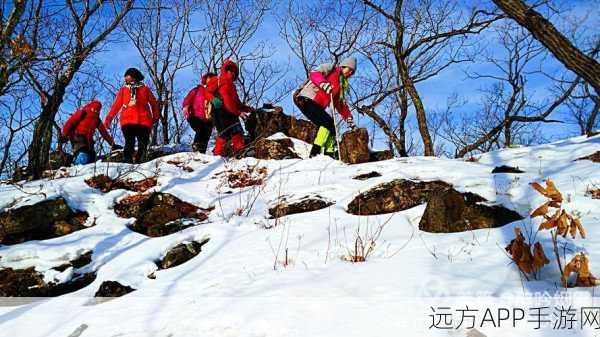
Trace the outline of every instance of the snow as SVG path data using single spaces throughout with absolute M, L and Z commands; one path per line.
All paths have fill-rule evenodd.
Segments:
M 347 204 L 359 193 L 392 179 L 443 180 L 461 191 L 469 191 L 521 213 L 524 217 L 545 199 L 528 185 L 551 178 L 566 198 L 565 208 L 580 217 L 588 233 L 587 239 L 560 239 L 568 244 L 567 258 L 582 250 L 590 256 L 591 272 L 600 275 L 600 202 L 585 195 L 587 187 L 600 183 L 599 163 L 574 160 L 600 150 L 600 137 L 580 137 L 534 147 L 502 150 L 480 155 L 477 162 L 427 157 L 398 158 L 381 162 L 347 165 L 324 156 L 306 159 L 310 147 L 298 140 L 292 140 L 304 159 L 273 161 L 251 159 L 231 160 L 188 152 L 174 154 L 140 165 L 97 163 L 66 170 L 70 176 L 15 185 L 0 185 L 0 208 L 14 208 L 61 196 L 71 207 L 88 212 L 96 225 L 59 238 L 0 247 L 0 267 L 23 268 L 34 266 L 49 280 L 64 282 L 75 272 L 70 268 L 61 273 L 50 270 L 92 249 L 92 262 L 77 272 L 97 271 L 95 282 L 73 293 L 15 307 L 0 307 L 0 331 L 7 336 L 67 336 L 77 330 L 84 336 L 383 336 L 395 335 L 466 336 L 465 328 L 448 330 L 430 329 L 433 308 L 442 306 L 496 308 L 521 300 L 570 296 L 578 306 L 598 305 L 597 288 L 561 289 L 559 271 L 551 255 L 551 236 L 545 232 L 536 234 L 552 262 L 541 270 L 540 280 L 524 282 L 503 249 L 514 238 L 513 227 L 536 228 L 537 220 L 518 221 L 499 228 L 449 234 L 431 234 L 417 229 L 425 204 L 402 212 L 373 216 L 354 216 L 345 211 Z M 111 209 L 116 202 L 134 192 L 117 190 L 104 194 L 87 186 L 83 180 L 100 173 L 137 179 L 158 174 L 158 185 L 150 191 L 166 192 L 202 208 L 214 208 L 206 222 L 164 237 L 150 238 L 126 228 L 134 219 L 118 218 Z M 332 207 L 271 220 L 267 210 L 284 196 L 291 200 L 316 195 L 335 202 Z M 536 329 L 524 323 L 514 329 L 508 322 L 500 327 L 488 325 L 476 328 L 487 336 L 523 335 L 536 336 L 593 336 L 593 329 L 566 330 Z M 184 241 L 210 239 L 196 258 L 171 269 L 157 270 L 156 262 L 170 248 Z M 223 171 L 266 166 L 265 184 L 238 189 L 227 187 Z M 342 259 L 354 246 L 357 231 L 366 238 L 384 226 L 374 252 L 364 263 L 351 263 Z M 95 291 L 107 279 L 138 289 L 126 296 L 91 306 Z M 518 166 L 524 174 L 490 174 L 493 167 L 503 165 Z M 351 177 L 375 170 L 383 176 L 360 181 Z M 176 160 L 194 169 L 191 173 L 166 162 Z

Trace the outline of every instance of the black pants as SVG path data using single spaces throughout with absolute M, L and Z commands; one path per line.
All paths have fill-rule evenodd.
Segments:
M 133 155 L 135 146 L 136 138 L 138 143 L 138 149 L 136 155 L 135 162 L 140 163 L 146 159 L 146 153 L 149 142 L 150 133 L 151 129 L 145 126 L 141 125 L 123 125 L 122 130 L 125 140 L 125 144 L 123 152 L 124 154 L 124 162 L 129 163 L 133 163 Z
M 235 134 L 243 134 L 243 129 L 239 121 L 239 117 L 232 114 L 228 112 L 223 109 L 218 109 L 220 110 L 215 111 L 213 116 L 215 126 L 218 132 L 218 137 L 228 139 Z
M 310 121 L 318 126 L 326 127 L 335 138 L 335 126 L 334 121 L 331 115 L 322 107 L 311 99 L 302 96 L 298 96 L 294 98 L 294 102 L 301 111 Z
M 203 120 L 195 117 L 189 117 L 188 121 L 191 127 L 195 133 L 194 140 L 194 144 L 198 151 L 202 153 L 206 153 L 207 148 L 210 137 L 212 132 L 213 126 L 212 121 Z

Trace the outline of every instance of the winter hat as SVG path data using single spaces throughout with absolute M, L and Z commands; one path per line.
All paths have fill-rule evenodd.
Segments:
M 206 85 L 209 78 L 217 76 L 218 75 L 212 72 L 209 72 L 202 75 L 201 80 L 201 84 Z
M 124 77 L 129 75 L 130 76 L 134 78 L 136 82 L 140 82 L 144 80 L 144 77 L 142 73 L 136 68 L 130 68 L 128 69 L 127 69 L 124 75 Z
M 356 68 L 357 62 L 355 57 L 349 57 L 342 60 L 342 62 L 340 64 L 341 67 L 348 67 L 352 69 L 352 70 L 356 72 Z
M 98 112 L 101 110 L 102 106 L 101 102 L 96 99 L 93 100 L 85 106 L 85 109 L 89 111 L 89 110 L 93 109 Z

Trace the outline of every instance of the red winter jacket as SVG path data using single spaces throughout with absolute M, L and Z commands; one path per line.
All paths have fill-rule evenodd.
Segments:
M 230 60 L 226 60 L 221 67 L 221 73 L 219 77 L 219 93 L 223 101 L 224 108 L 227 112 L 236 116 L 239 116 L 241 112 L 251 112 L 252 108 L 242 103 L 239 98 L 234 81 L 238 78 L 239 70 L 237 64 Z M 227 73 L 227 70 L 231 70 L 235 73 L 232 75 Z
M 129 106 L 131 95 L 130 89 L 126 86 L 122 87 L 117 94 L 114 102 L 104 122 L 104 126 L 108 129 L 113 119 L 118 112 L 121 112 L 120 125 L 122 127 L 126 125 L 142 125 L 151 128 L 155 122 L 159 120 L 159 106 L 158 102 L 148 87 L 143 85 L 137 89 L 136 105 Z
M 85 137 L 88 145 L 93 145 L 93 138 L 95 130 L 98 129 L 103 138 L 112 146 L 114 143 L 113 138 L 108 133 L 106 129 L 100 120 L 99 113 L 102 107 L 101 102 L 94 100 L 75 112 L 66 122 L 61 133 L 61 138 L 66 141 L 66 139 L 72 139 L 77 136 Z
M 323 82 L 329 82 L 332 86 L 332 94 L 336 111 L 345 119 L 351 118 L 352 116 L 349 108 L 345 102 L 340 99 L 340 81 L 341 67 L 336 66 L 332 69 L 332 64 L 323 64 L 316 69 L 311 71 L 309 75 L 309 82 L 300 90 L 300 95 L 311 99 L 325 109 L 329 106 L 331 100 L 330 95 L 325 92 L 320 86 Z

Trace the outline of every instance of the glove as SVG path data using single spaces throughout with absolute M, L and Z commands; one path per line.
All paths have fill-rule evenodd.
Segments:
M 111 147 L 111 151 L 115 151 L 123 149 L 123 147 L 122 146 L 117 144 L 113 144 Z
M 248 115 L 246 112 L 242 111 L 241 111 L 239 115 L 240 118 L 245 121 L 246 119 L 247 121 Z
M 319 87 L 328 94 L 331 94 L 332 90 L 332 86 L 331 84 L 327 82 L 324 82 L 320 84 Z
M 348 118 L 346 121 L 348 127 L 351 131 L 355 129 L 356 127 L 355 122 L 354 124 L 353 118 Z

